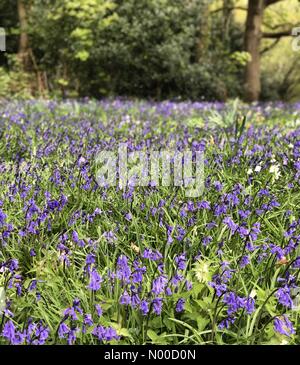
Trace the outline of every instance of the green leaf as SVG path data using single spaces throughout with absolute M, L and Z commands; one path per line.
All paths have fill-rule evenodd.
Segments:
M 149 329 L 148 328 L 147 334 L 150 339 L 154 342 L 155 342 L 157 341 L 159 337 L 153 330 Z
M 0 287 L 0 313 L 1 315 L 4 310 L 6 306 L 6 296 L 5 289 L 4 287 Z
M 84 50 L 80 51 L 75 54 L 75 58 L 80 60 L 84 62 L 87 61 L 90 55 L 88 51 Z

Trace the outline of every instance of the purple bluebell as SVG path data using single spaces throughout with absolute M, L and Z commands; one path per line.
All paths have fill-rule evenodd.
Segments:
M 146 300 L 142 300 L 140 304 L 140 309 L 142 313 L 144 316 L 148 314 L 149 310 L 149 304 Z
M 98 273 L 96 269 L 95 269 L 91 272 L 90 277 L 90 281 L 88 287 L 90 290 L 94 291 L 98 291 L 100 289 L 101 285 L 101 283 L 103 280 L 99 273 Z
M 160 315 L 162 311 L 163 305 L 163 298 L 155 298 L 154 300 L 153 298 L 152 304 L 153 308 L 153 312 L 158 315 Z
M 285 315 L 278 317 L 278 316 L 274 318 L 274 330 L 279 333 L 286 336 L 290 337 L 291 335 L 296 333 L 295 328 L 294 330 L 293 325 L 289 319 L 287 315 L 283 314 Z
M 279 303 L 289 308 L 290 308 L 293 306 L 293 302 L 291 297 L 290 294 L 290 289 L 287 285 L 282 288 L 279 288 L 275 294 L 276 298 L 277 298 Z
M 168 278 L 164 275 L 160 275 L 155 279 L 153 280 L 152 285 L 152 292 L 157 295 L 158 295 L 164 292 L 166 286 L 168 282 Z
M 182 312 L 184 309 L 185 299 L 183 298 L 181 298 L 177 301 L 176 305 L 176 309 L 175 307 L 176 312 Z
M 182 253 L 182 254 L 175 257 L 175 262 L 177 266 L 178 270 L 185 270 L 186 266 L 186 253 Z
M 62 339 L 66 337 L 70 331 L 70 329 L 68 325 L 64 322 L 63 322 L 59 325 L 58 334 L 60 339 Z

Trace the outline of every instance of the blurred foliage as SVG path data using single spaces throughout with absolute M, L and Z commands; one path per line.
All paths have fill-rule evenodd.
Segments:
M 10 56 L 8 60 L 9 70 L 3 67 L 0 67 L 0 86 L 1 84 L 0 93 L 0 98 L 7 98 L 16 97 L 21 99 L 25 99 L 30 98 L 31 94 L 30 85 L 30 75 L 24 73 L 18 60 L 16 56 Z
M 242 96 L 244 66 L 249 59 L 249 55 L 243 51 L 244 11 L 235 11 L 226 15 L 223 11 L 211 11 L 220 8 L 226 2 L 215 0 L 38 0 L 23 0 L 26 5 L 30 50 L 32 57 L 32 74 L 41 79 L 33 95 L 38 95 L 42 88 L 43 95 L 65 97 L 91 96 L 96 97 L 120 95 L 160 99 L 169 98 L 220 100 Z M 6 27 L 8 34 L 6 53 L 0 53 L 0 64 L 2 68 L 1 89 L 11 84 L 6 81 L 15 73 L 9 60 L 10 55 L 18 54 L 18 44 L 19 28 L 17 8 L 17 0 L 0 0 L 0 26 Z M 262 98 L 267 99 L 283 98 L 288 99 L 295 98 L 300 92 L 297 79 L 291 75 L 283 80 L 281 76 L 289 71 L 290 59 L 280 76 L 275 75 L 273 65 L 277 65 L 266 58 L 271 57 L 273 50 L 263 56 L 263 87 Z M 273 27 L 282 22 L 295 22 L 297 11 L 296 4 L 293 15 L 276 7 L 274 11 L 266 13 L 266 26 Z M 232 1 L 233 5 L 245 6 L 245 1 Z M 284 93 L 287 81 L 289 91 Z M 275 47 L 281 47 L 281 42 Z M 299 54 L 293 56 L 299 58 Z

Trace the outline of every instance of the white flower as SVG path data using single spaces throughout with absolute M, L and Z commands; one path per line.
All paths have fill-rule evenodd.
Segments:
M 250 168 L 249 170 L 248 168 L 247 174 L 249 175 L 253 174 L 253 170 Z
M 269 169 L 269 172 L 273 174 L 274 174 L 275 181 L 276 180 L 277 180 L 281 174 L 280 171 L 279 166 L 277 165 L 271 165 Z
M 200 283 L 204 283 L 209 281 L 210 277 L 209 270 L 209 264 L 206 262 L 199 260 L 198 260 L 195 265 L 194 271 L 197 279 Z
M 261 171 L 262 167 L 259 165 L 257 165 L 254 170 L 254 171 L 259 173 Z
M 280 343 L 280 345 L 286 345 L 290 343 L 286 340 L 286 339 L 282 339 Z
M 257 291 L 254 289 L 252 289 L 250 293 L 250 297 L 253 298 L 255 298 L 257 294 Z
M 295 125 L 298 126 L 300 125 L 300 119 L 299 118 L 295 120 Z

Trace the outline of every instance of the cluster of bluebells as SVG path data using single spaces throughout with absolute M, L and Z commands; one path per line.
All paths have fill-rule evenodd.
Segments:
M 116 331 L 113 327 L 108 326 L 104 326 L 100 324 L 103 312 L 101 306 L 98 304 L 95 305 L 95 312 L 94 316 L 90 313 L 85 313 L 81 307 L 79 299 L 74 299 L 72 306 L 66 309 L 63 314 L 63 319 L 59 324 L 57 333 L 60 340 L 65 340 L 66 338 L 68 344 L 71 345 L 75 344 L 79 335 L 86 334 L 89 329 L 90 329 L 93 336 L 100 342 L 108 342 L 114 340 L 119 340 L 120 338 Z
M 12 319 L 7 320 L 3 327 L 2 336 L 6 339 L 9 344 L 16 345 L 44 345 L 46 342 L 50 334 L 50 329 L 40 321 L 36 323 L 30 318 L 29 318 L 25 327 L 25 329 L 21 330 L 17 328 Z
M 68 343 L 127 343 L 158 322 L 164 327 L 171 315 L 195 327 L 195 313 L 205 318 L 207 334 L 216 322 L 220 331 L 233 331 L 256 318 L 260 319 L 277 333 L 291 339 L 296 336 L 295 303 L 299 289 L 300 251 L 300 220 L 297 216 L 298 192 L 300 181 L 300 105 L 270 104 L 240 106 L 239 114 L 251 112 L 251 119 L 239 135 L 233 126 L 223 130 L 209 124 L 211 109 L 223 115 L 229 109 L 224 103 L 190 102 L 152 102 L 116 100 L 91 101 L 87 99 L 80 102 L 6 102 L 0 104 L 1 155 L 0 160 L 0 293 L 5 293 L 5 298 L 0 300 L 1 331 L 0 343 L 23 344 Z M 100 187 L 95 177 L 95 159 L 99 151 L 116 151 L 119 143 L 125 141 L 129 152 L 172 148 L 181 152 L 187 149 L 204 153 L 205 174 L 203 195 L 195 198 L 186 197 L 183 189 L 161 187 L 153 180 L 148 186 L 140 189 L 132 184 L 126 186 Z M 212 322 L 206 306 L 212 306 L 217 316 Z M 135 328 L 128 328 L 127 338 L 119 329 L 129 323 Z M 266 298 L 260 293 L 267 293 L 268 301 L 260 314 L 261 303 Z M 185 329 L 175 323 L 177 333 L 186 336 Z M 254 339 L 264 324 L 256 323 Z M 19 315 L 18 309 L 26 306 L 25 315 Z M 136 317 L 143 324 L 139 333 Z M 160 332 L 171 331 L 167 324 Z M 193 120 L 199 120 L 199 125 L 191 125 Z M 254 287 L 260 289 L 252 296 Z M 257 124 L 263 117 L 265 123 Z
M 238 316 L 237 316 L 240 309 L 241 309 L 245 310 L 246 314 L 250 315 L 254 312 L 255 308 L 255 302 L 253 298 L 249 296 L 250 297 L 240 297 L 233 292 L 226 292 L 223 297 L 223 303 L 225 303 L 227 307 L 227 314 L 228 316 L 220 322 L 219 327 L 220 328 L 229 328 L 230 324 L 233 324 L 235 320 Z
M 142 315 L 146 316 L 151 310 L 154 315 L 161 315 L 163 310 L 164 303 L 168 297 L 172 298 L 172 295 L 178 292 L 180 285 L 183 284 L 185 288 L 191 288 L 191 284 L 185 277 L 184 272 L 186 265 L 186 253 L 175 256 L 174 260 L 176 267 L 174 271 L 170 273 L 166 272 L 163 261 L 163 255 L 157 250 L 145 249 L 140 258 L 134 260 L 130 266 L 129 261 L 127 257 L 123 255 L 118 258 L 117 263 L 117 268 L 116 273 L 111 276 L 121 281 L 122 293 L 120 297 L 119 304 L 129 306 L 134 309 L 139 309 Z M 147 267 L 149 267 L 149 260 L 156 268 L 157 275 L 153 277 L 147 275 Z M 183 312 L 185 300 L 181 298 L 176 302 L 176 312 Z

